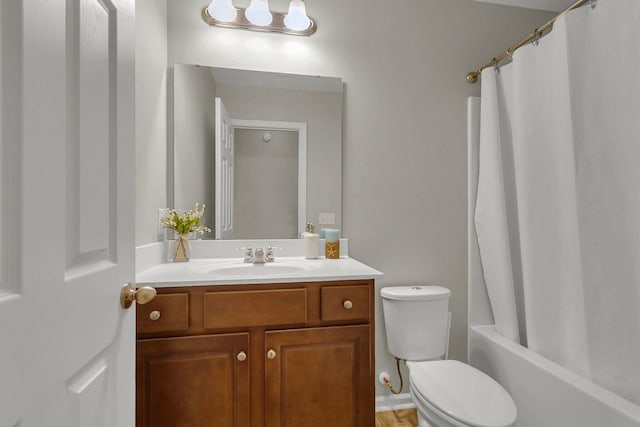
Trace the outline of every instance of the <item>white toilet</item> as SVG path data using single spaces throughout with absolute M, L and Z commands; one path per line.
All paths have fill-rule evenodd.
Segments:
M 508 427 L 516 425 L 517 412 L 514 402 L 504 388 L 489 376 L 467 364 L 452 360 L 441 360 L 446 354 L 448 344 L 449 324 L 448 301 L 451 293 L 448 289 L 436 286 L 403 286 L 382 288 L 381 292 L 389 352 L 398 358 L 405 360 L 410 372 L 410 392 L 418 411 L 420 427 Z

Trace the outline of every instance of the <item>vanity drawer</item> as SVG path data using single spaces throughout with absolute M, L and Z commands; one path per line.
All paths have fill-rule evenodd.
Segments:
M 354 286 L 338 286 L 322 287 L 320 292 L 321 306 L 321 321 L 332 321 L 360 319 L 365 320 L 371 318 L 371 309 L 370 290 L 368 285 L 358 285 Z
M 204 325 L 206 329 L 279 325 L 307 323 L 307 289 L 280 289 L 278 290 L 264 290 L 216 292 L 206 292 L 204 298 Z
M 189 329 L 189 293 L 158 294 L 149 304 L 137 306 L 137 333 L 144 333 L 178 331 L 185 331 Z

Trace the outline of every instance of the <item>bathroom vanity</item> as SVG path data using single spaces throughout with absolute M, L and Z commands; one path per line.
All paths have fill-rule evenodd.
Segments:
M 139 286 L 146 284 L 156 287 L 158 294 L 154 300 L 137 308 L 137 427 L 216 426 L 259 427 L 303 426 L 368 427 L 374 425 L 374 277 L 381 274 L 351 259 L 307 261 L 328 266 L 298 273 L 268 275 L 268 266 L 257 274 L 196 280 L 185 271 L 199 269 L 198 263 L 184 266 L 169 265 L 157 267 L 151 274 L 139 275 Z M 163 269 L 176 280 L 158 281 Z M 175 269 L 186 269 L 181 276 Z

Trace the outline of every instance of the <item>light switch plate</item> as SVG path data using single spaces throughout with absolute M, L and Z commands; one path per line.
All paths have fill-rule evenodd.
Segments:
M 319 213 L 319 219 L 318 221 L 319 225 L 331 225 L 335 224 L 335 213 Z

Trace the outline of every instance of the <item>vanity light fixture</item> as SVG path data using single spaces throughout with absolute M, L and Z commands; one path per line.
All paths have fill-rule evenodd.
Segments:
M 291 0 L 288 13 L 284 18 L 284 23 L 286 27 L 293 30 L 300 31 L 307 29 L 311 23 L 306 13 L 306 8 L 302 0 Z
M 232 3 L 232 0 L 215 0 L 207 7 L 207 11 L 210 16 L 219 21 L 226 22 L 230 22 L 236 19 L 238 13 Z
M 268 0 L 252 0 L 248 8 L 237 8 L 233 6 L 232 0 L 212 0 L 210 4 L 202 10 L 202 19 L 211 26 L 220 26 L 230 28 L 240 28 L 261 31 L 279 32 L 287 34 L 309 36 L 315 33 L 317 29 L 315 22 L 306 15 L 306 9 L 302 0 L 291 0 L 287 14 L 269 11 Z
M 268 0 L 251 0 L 250 6 L 245 10 L 245 16 L 252 24 L 263 27 L 268 25 L 272 23 L 273 17 L 270 11 L 269 12 Z

